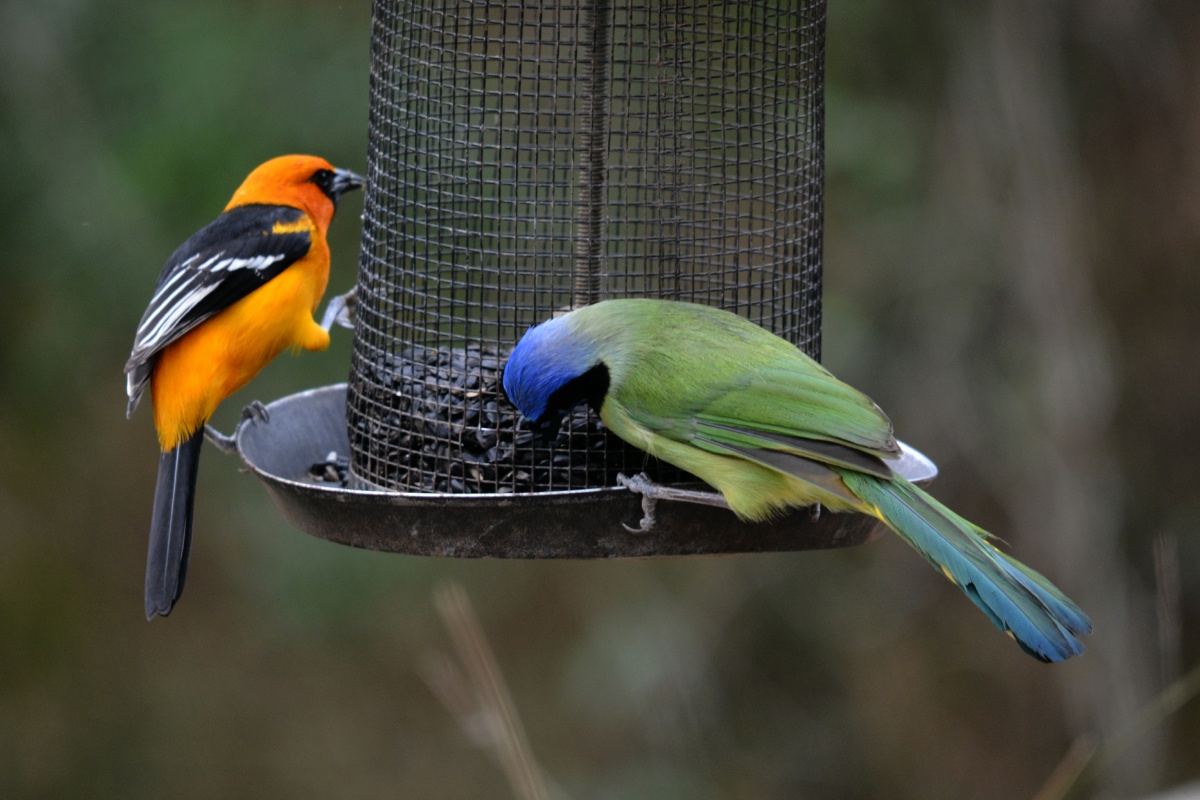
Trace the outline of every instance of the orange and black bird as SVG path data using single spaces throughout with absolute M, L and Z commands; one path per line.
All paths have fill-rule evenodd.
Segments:
M 286 155 L 264 162 L 247 176 L 220 216 L 186 240 L 167 261 L 135 335 L 132 353 L 126 365 L 128 402 L 127 416 L 131 416 L 149 383 L 161 452 L 150 531 L 145 590 L 146 619 L 168 614 L 183 590 L 191 542 L 194 495 L 199 453 L 206 423 L 222 400 L 240 389 L 285 348 L 319 351 L 329 347 L 329 331 L 312 318 L 328 282 L 330 255 L 326 234 L 338 201 L 345 192 L 363 186 L 363 178 L 314 156 Z

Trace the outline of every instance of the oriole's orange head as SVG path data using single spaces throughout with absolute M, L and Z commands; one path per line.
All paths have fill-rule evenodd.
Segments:
M 332 218 L 338 198 L 345 192 L 364 185 L 364 179 L 350 171 L 337 169 L 323 158 L 305 155 L 285 155 L 268 160 L 254 169 L 235 192 L 226 209 L 249 204 L 287 205 L 299 208 L 310 215 L 324 232 Z

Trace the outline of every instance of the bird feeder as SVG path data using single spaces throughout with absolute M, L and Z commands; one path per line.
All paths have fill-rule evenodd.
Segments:
M 658 297 L 730 308 L 820 357 L 825 2 L 816 0 L 780 3 L 568 2 L 476 2 L 376 0 L 373 7 L 368 168 L 352 363 L 348 382 L 284 398 L 238 429 L 238 449 L 290 522 L 317 536 L 372 549 L 432 555 L 516 557 L 606 557 L 824 548 L 862 543 L 878 530 L 873 518 L 802 510 L 774 523 L 743 524 L 730 512 L 688 502 L 661 502 L 652 529 L 635 535 L 625 529 L 643 516 L 642 499 L 622 485 L 619 476 L 645 472 L 659 485 L 682 486 L 693 480 L 609 435 L 591 412 L 576 411 L 554 443 L 539 442 L 521 426 L 498 386 L 505 355 L 529 326 L 575 307 L 612 297 Z M 897 469 L 911 479 L 928 479 L 937 471 L 927 459 L 911 451 Z

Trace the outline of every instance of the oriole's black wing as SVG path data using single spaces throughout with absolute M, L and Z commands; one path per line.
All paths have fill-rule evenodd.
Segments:
M 250 204 L 226 211 L 183 243 L 165 264 L 154 293 L 138 326 L 130 358 L 126 364 L 128 404 L 127 416 L 132 414 L 150 377 L 155 357 L 166 346 L 200 323 L 257 289 L 308 253 L 312 240 L 312 222 L 301 210 L 287 206 Z

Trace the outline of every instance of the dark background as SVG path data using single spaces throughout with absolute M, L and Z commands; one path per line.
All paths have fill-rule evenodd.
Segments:
M 381 555 L 334 546 L 290 529 L 235 460 L 206 449 L 201 469 L 189 589 L 171 619 L 145 623 L 140 596 L 157 449 L 147 409 L 126 423 L 122 366 L 160 266 L 179 242 L 214 216 L 253 165 L 282 152 L 314 152 L 355 170 L 365 169 L 369 15 L 367 3 L 11 1 L 0 5 L 0 598 L 0 797 L 507 797 L 505 779 L 428 689 L 417 664 L 448 641 L 430 597 L 448 579 L 462 584 L 476 607 L 538 758 L 560 794 L 574 798 L 1032 798 L 1081 735 L 1112 742 L 1163 687 L 1200 660 L 1200 471 L 1195 454 L 1200 438 L 1200 8 L 1182 0 L 833 1 L 829 6 L 825 363 L 887 409 L 900 435 L 940 463 L 937 496 L 1004 539 L 1090 611 L 1097 628 L 1084 657 L 1050 668 L 1027 658 L 894 536 L 845 552 L 604 563 L 478 563 Z M 1126 798 L 1200 778 L 1200 702 L 1146 729 L 1098 771 L 1097 796 Z M 282 357 L 216 416 L 228 431 L 243 404 L 345 379 L 350 337 L 341 331 L 329 353 Z M 332 293 L 353 283 L 361 196 L 351 197 L 334 220 Z

